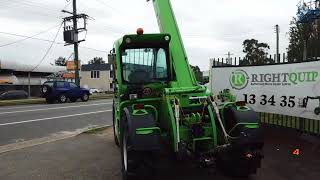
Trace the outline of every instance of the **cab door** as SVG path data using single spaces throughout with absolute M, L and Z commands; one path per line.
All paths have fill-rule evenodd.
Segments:
M 70 93 L 70 97 L 75 98 L 80 98 L 82 96 L 82 92 L 79 86 L 78 87 L 75 83 L 71 82 L 69 83 Z

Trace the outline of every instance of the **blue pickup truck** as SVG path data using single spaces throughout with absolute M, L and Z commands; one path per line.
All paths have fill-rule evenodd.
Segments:
M 81 99 L 83 101 L 88 101 L 89 99 L 90 94 L 88 89 L 78 87 L 75 83 L 71 82 L 63 81 L 47 81 L 42 85 L 40 90 L 41 92 L 41 97 L 45 98 L 47 103 L 53 103 L 57 100 L 60 103 L 64 103 L 68 101 L 69 99 L 72 103 L 77 101 L 77 99 Z

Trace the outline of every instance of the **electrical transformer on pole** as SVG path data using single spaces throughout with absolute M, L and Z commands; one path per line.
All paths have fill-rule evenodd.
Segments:
M 73 12 L 65 11 L 67 10 L 62 10 L 62 12 L 72 14 L 72 16 L 67 17 L 63 18 L 64 28 L 64 41 L 66 42 L 65 46 L 74 44 L 74 55 L 75 75 L 75 83 L 79 86 L 80 86 L 80 82 L 79 71 L 80 67 L 79 66 L 79 54 L 78 47 L 80 42 L 85 41 L 85 39 L 81 40 L 78 39 L 79 32 L 80 33 L 84 31 L 87 31 L 86 27 L 88 16 L 89 15 L 83 14 L 77 14 L 77 11 L 76 0 L 73 0 Z M 83 26 L 79 28 L 78 25 L 77 21 L 82 19 L 83 21 Z

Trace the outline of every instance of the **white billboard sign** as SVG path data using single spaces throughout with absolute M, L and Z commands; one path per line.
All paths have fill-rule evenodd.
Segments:
M 212 91 L 216 94 L 225 89 L 229 89 L 236 96 L 238 101 L 246 101 L 256 112 L 263 112 L 288 115 L 293 116 L 320 120 L 320 61 L 315 61 L 313 62 L 298 63 L 258 66 L 222 67 L 215 67 L 211 69 L 211 75 L 210 80 Z

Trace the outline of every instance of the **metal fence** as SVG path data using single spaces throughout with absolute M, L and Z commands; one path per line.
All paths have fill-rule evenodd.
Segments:
M 301 61 L 289 62 L 288 59 L 287 55 L 285 53 L 281 54 L 278 55 L 278 59 L 276 54 L 272 55 L 269 55 L 267 58 L 271 59 L 275 62 L 267 65 L 278 64 L 286 64 L 303 62 L 318 61 L 320 60 L 320 47 L 319 50 L 315 50 L 311 51 L 310 52 L 306 58 L 306 60 Z M 211 58 L 210 61 L 213 62 L 212 66 L 214 67 L 219 66 L 217 67 L 224 66 L 241 66 L 240 63 L 246 59 L 242 57 L 231 57 L 229 58 Z
M 298 130 L 304 133 L 306 133 L 314 135 L 320 135 L 320 121 L 318 120 L 308 119 L 304 118 L 285 115 L 260 112 L 260 119 L 261 123 L 264 123 L 273 126 L 289 128 L 293 128 Z M 239 67 L 243 66 L 240 62 L 244 60 L 244 58 L 238 57 L 236 58 L 212 58 L 211 61 L 212 68 L 217 67 Z M 276 55 L 268 57 L 273 59 L 275 63 L 273 64 L 292 64 L 292 62 L 288 62 L 286 56 L 286 54 L 281 54 L 283 55 L 279 55 L 278 62 L 276 56 Z M 316 61 L 320 61 L 320 57 L 316 56 L 317 57 L 308 58 L 307 61 L 302 61 L 305 62 Z M 244 65 L 247 66 L 249 65 Z
M 276 114 L 265 113 L 261 112 L 260 115 L 260 117 L 261 123 L 265 123 L 270 125 L 296 129 L 302 132 L 311 134 L 316 135 L 320 135 L 320 121 L 318 120 L 309 119 L 298 117 L 284 115 Z

